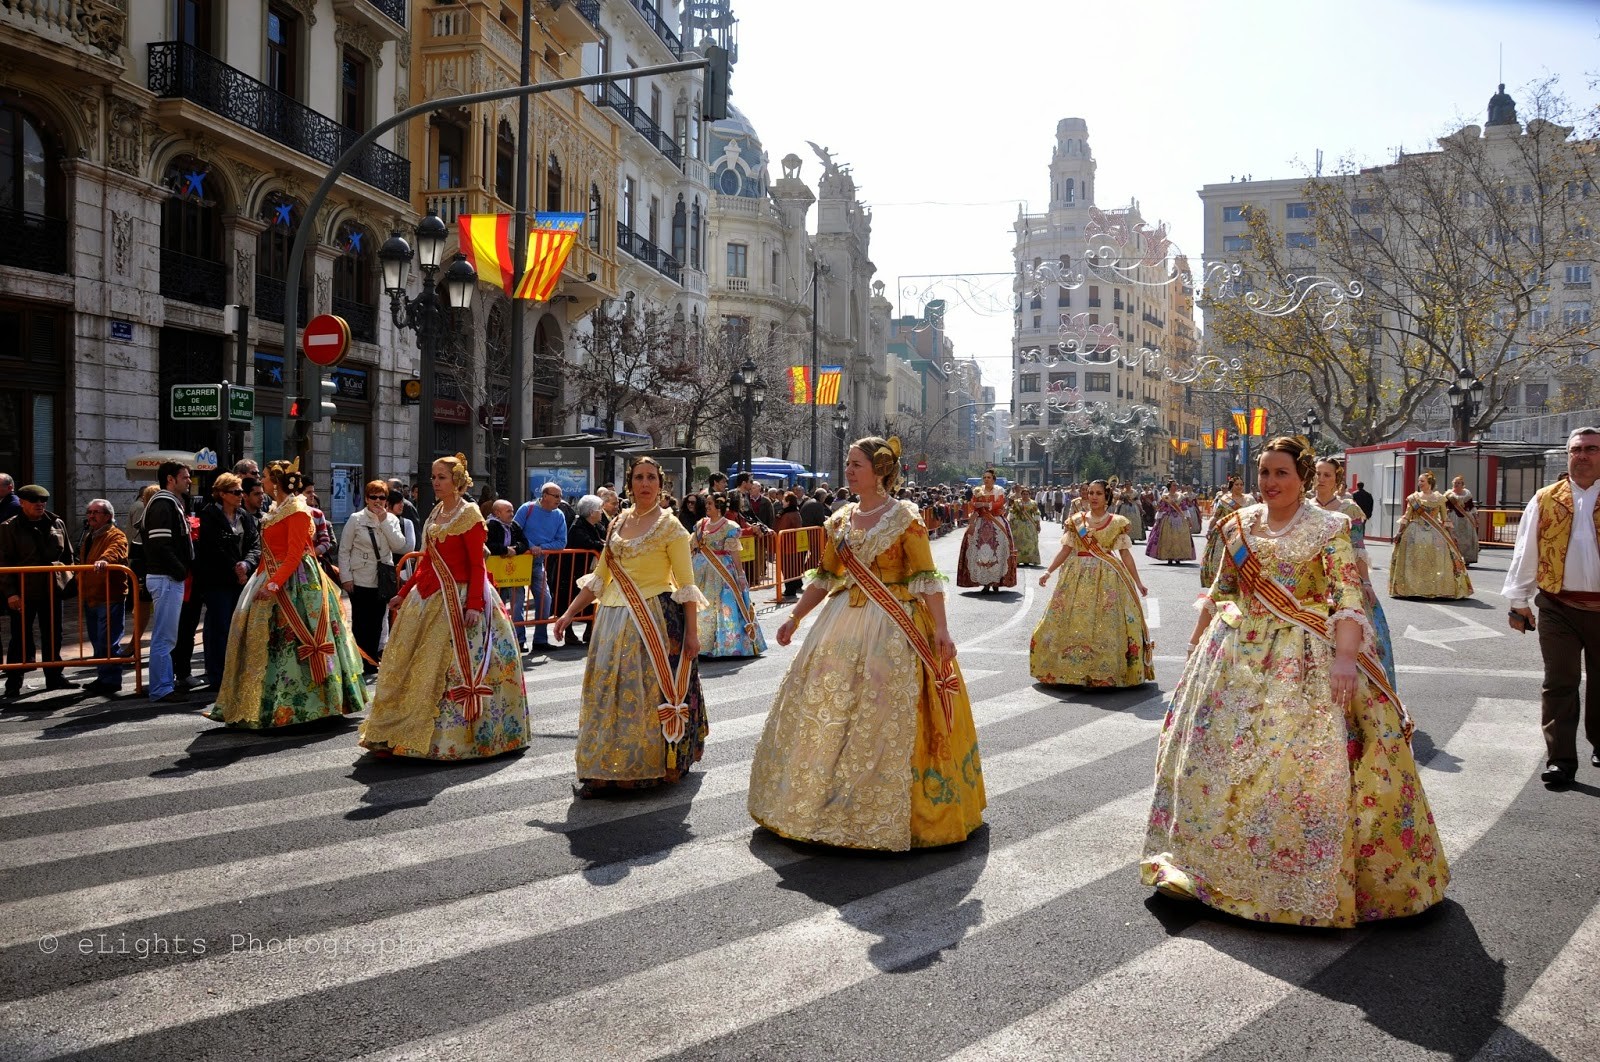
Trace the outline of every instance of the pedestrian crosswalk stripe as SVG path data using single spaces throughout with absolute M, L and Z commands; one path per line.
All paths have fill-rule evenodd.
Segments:
M 1473 1062 L 1485 1062 L 1531 1056 L 1528 1044 L 1534 1045 L 1540 1058 L 1575 1059 L 1594 1056 L 1600 1037 L 1600 1011 L 1595 1007 L 1592 993 L 1583 986 L 1592 986 L 1600 963 L 1600 907 L 1594 909 L 1533 985 L 1474 1058 Z

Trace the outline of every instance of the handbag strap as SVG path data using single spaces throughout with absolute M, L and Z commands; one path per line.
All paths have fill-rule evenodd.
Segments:
M 367 523 L 365 527 L 373 548 L 375 562 L 380 565 L 387 563 L 392 565 L 393 561 L 392 554 L 390 561 L 386 562 L 381 559 L 381 555 L 374 531 L 370 523 Z

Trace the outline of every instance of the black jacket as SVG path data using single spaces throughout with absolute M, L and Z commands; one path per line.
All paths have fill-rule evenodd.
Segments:
M 588 520 L 580 518 L 575 521 L 569 530 L 567 548 L 601 551 L 604 549 L 605 539 L 604 523 L 590 524 Z
M 1370 518 L 1374 509 L 1374 497 L 1362 487 L 1358 486 L 1352 494 L 1352 498 L 1367 517 Z
M 813 498 L 809 498 L 800 506 L 800 510 L 802 526 L 813 527 L 819 527 L 824 526 L 831 513 L 827 505 Z
M 76 563 L 69 533 L 63 519 L 47 509 L 40 520 L 32 521 L 20 513 L 0 523 L 0 567 L 10 567 Z M 9 596 L 20 593 L 21 578 L 12 574 L 0 574 L 0 605 Z M 48 572 L 26 575 L 28 596 L 48 594 Z M 44 602 L 44 597 L 37 597 L 37 601 Z
M 509 540 L 506 526 L 496 519 L 491 518 L 486 521 L 487 527 L 486 547 L 491 556 L 509 556 L 528 552 L 528 545 L 525 535 L 520 526 L 514 523 L 510 525 Z
M 193 563 L 194 554 L 187 515 L 182 502 L 176 495 L 164 490 L 154 495 L 146 507 L 142 521 L 142 543 L 145 548 L 145 566 L 147 574 L 161 575 L 181 580 L 186 578 Z
M 261 551 L 259 527 L 254 516 L 240 508 L 240 530 L 235 531 L 224 515 L 220 505 L 213 504 L 205 507 L 199 514 L 200 528 L 193 568 L 196 587 L 202 590 L 235 588 L 239 586 L 235 572 L 235 565 L 242 561 L 253 571 L 259 562 Z

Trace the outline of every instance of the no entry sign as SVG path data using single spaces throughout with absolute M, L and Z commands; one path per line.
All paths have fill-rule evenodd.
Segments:
M 327 367 L 338 364 L 348 351 L 350 339 L 350 327 L 343 317 L 330 314 L 322 314 L 309 321 L 303 333 L 302 346 L 306 358 L 314 363 Z

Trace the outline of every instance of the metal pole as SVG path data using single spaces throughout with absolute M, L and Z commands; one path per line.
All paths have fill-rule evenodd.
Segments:
M 230 471 L 233 463 L 231 440 L 232 436 L 232 423 L 230 413 L 230 382 L 226 379 L 222 379 L 220 389 L 220 417 L 221 425 L 218 466 L 219 471 Z
M 515 448 L 520 447 L 525 433 L 523 419 L 526 362 L 524 348 L 525 314 L 521 299 L 511 299 L 509 389 L 504 427 L 507 439 L 505 476 L 506 482 L 494 485 L 498 492 L 516 502 L 525 496 L 521 493 L 511 494 L 510 484 L 521 476 L 513 474 L 512 464 Z M 529 199 L 530 95 L 524 94 L 519 97 L 516 173 L 512 250 L 513 293 L 522 278 L 527 246 L 527 222 Z M 531 77 L 531 0 L 522 0 L 522 43 L 520 86 L 528 87 Z M 494 429 L 492 401 L 488 415 L 491 454 L 500 450 Z M 560 210 L 560 204 L 546 204 L 550 210 Z
M 418 427 L 416 440 L 417 492 L 417 507 L 420 512 L 427 513 L 432 508 L 431 466 L 436 448 L 435 395 L 435 381 L 438 345 L 442 330 L 442 322 L 433 270 L 423 270 L 422 290 L 414 304 L 416 330 L 421 361 Z
M 709 65 L 709 58 L 696 58 L 666 64 L 559 80 L 532 85 L 518 85 L 426 101 L 407 108 L 383 120 L 355 139 L 330 168 L 308 202 L 302 219 L 315 219 L 336 182 L 377 138 L 414 117 L 434 112 L 515 97 L 634 78 L 701 69 Z M 298 287 L 304 254 L 315 226 L 304 221 L 296 228 L 285 278 L 284 323 L 284 395 L 287 400 L 298 388 L 298 345 L 294 333 L 298 310 Z M 284 456 L 290 456 L 291 420 L 286 399 L 282 415 Z
M 810 426 L 810 446 L 811 470 L 816 473 L 819 463 L 819 430 L 817 396 L 819 365 L 819 327 L 820 259 L 813 258 L 813 291 L 811 352 L 810 363 L 810 396 L 811 403 Z
M 253 383 L 253 374 L 249 365 L 248 348 L 248 324 L 250 308 L 244 305 L 236 305 L 235 334 L 236 362 L 235 379 L 242 384 Z M 231 419 L 228 419 L 226 432 L 231 435 L 233 429 Z M 242 429 L 239 449 L 243 450 Z

